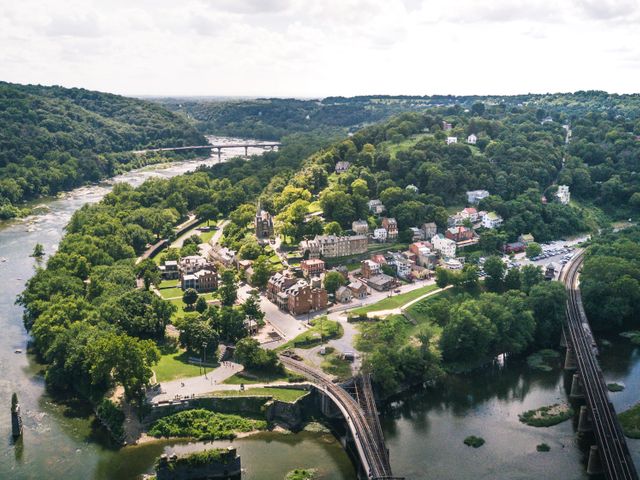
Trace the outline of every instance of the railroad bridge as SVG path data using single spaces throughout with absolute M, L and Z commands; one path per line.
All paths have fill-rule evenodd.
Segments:
M 221 160 L 221 153 L 222 149 L 237 148 L 244 148 L 245 152 L 245 157 L 248 157 L 248 148 L 261 148 L 265 150 L 275 150 L 283 145 L 279 142 L 244 142 L 240 143 L 229 143 L 213 144 L 189 146 L 169 147 L 153 148 L 134 151 L 135 154 L 142 154 L 156 152 L 181 151 L 190 150 L 216 150 L 219 160 Z
M 313 382 L 326 400 L 331 401 L 344 417 L 350 434 L 356 447 L 358 458 L 360 462 L 359 479 L 375 479 L 382 480 L 401 479 L 401 477 L 393 477 L 391 470 L 388 451 L 386 447 L 368 374 L 364 374 L 353 379 L 353 395 L 349 394 L 343 387 L 334 383 L 327 375 L 300 362 L 285 356 L 280 356 L 281 361 L 289 368 L 303 375 Z
M 597 349 L 582 303 L 579 285 L 579 271 L 584 259 L 584 250 L 578 250 L 573 259 L 563 268 L 560 277 L 567 290 L 566 322 L 563 329 L 563 338 L 566 344 L 565 369 L 575 371 L 572 381 L 570 397 L 576 400 L 584 398 L 586 405 L 581 406 L 578 427 L 578 433 L 594 432 L 596 444 L 591 446 L 586 473 L 593 474 L 604 474 L 608 480 L 638 480 L 638 476 L 614 408 L 608 397 L 608 391 L 596 357 Z

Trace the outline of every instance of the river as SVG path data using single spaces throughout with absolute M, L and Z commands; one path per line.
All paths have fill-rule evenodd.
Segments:
M 532 371 L 523 361 L 507 361 L 468 375 L 453 377 L 439 390 L 420 390 L 404 395 L 382 411 L 382 422 L 391 456 L 394 474 L 409 479 L 546 479 L 555 477 L 570 480 L 585 479 L 583 447 L 577 441 L 574 422 L 568 421 L 554 427 L 537 429 L 518 422 L 518 414 L 526 410 L 566 400 L 566 377 L 559 365 L 551 372 Z M 90 413 L 75 405 L 55 404 L 46 394 L 40 368 L 31 357 L 15 350 L 25 351 L 28 337 L 22 325 L 21 308 L 13 303 L 33 271 L 35 261 L 29 256 L 36 242 L 42 243 L 47 253 L 54 251 L 73 212 L 85 203 L 99 201 L 116 181 L 138 185 L 150 177 L 171 177 L 193 169 L 198 165 L 216 163 L 217 157 L 209 159 L 155 166 L 127 173 L 102 184 L 77 189 L 61 198 L 45 202 L 49 213 L 0 224 L 0 257 L 7 258 L 0 266 L 0 407 L 6 409 L 0 420 L 3 443 L 0 447 L 0 478 L 23 479 L 45 478 L 127 480 L 151 470 L 154 461 L 162 452 L 185 451 L 204 448 L 201 442 L 161 442 L 116 450 L 109 447 L 101 430 L 94 425 Z M 304 432 L 293 435 L 266 433 L 233 441 L 242 457 L 245 480 L 281 480 L 288 470 L 299 467 L 316 467 L 324 479 L 353 479 L 354 471 L 349 459 L 331 434 Z M 619 412 L 640 400 L 640 347 L 633 347 L 627 339 L 610 337 L 611 346 L 602 348 L 601 361 L 606 380 L 626 384 L 626 390 L 610 395 Z M 14 390 L 19 394 L 25 427 L 23 439 L 13 446 L 10 436 L 9 398 Z M 461 443 L 467 435 L 481 435 L 487 443 L 477 450 Z M 640 464 L 640 441 L 632 439 L 629 443 L 636 465 Z M 536 452 L 536 445 L 543 442 L 552 446 L 549 453 Z M 223 159 L 243 152 L 223 152 Z M 213 442 L 225 446 L 229 442 Z M 214 138 L 221 142 L 231 139 Z

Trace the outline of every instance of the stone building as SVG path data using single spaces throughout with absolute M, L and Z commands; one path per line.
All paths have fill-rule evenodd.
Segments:
M 255 234 L 258 239 L 268 239 L 274 235 L 274 228 L 273 221 L 272 217 L 270 213 L 264 210 L 260 209 L 259 205 L 254 222 Z
M 334 258 L 366 253 L 368 244 L 368 237 L 365 235 L 345 236 L 327 235 L 318 235 L 312 240 L 306 240 L 300 243 L 301 250 L 311 258 Z

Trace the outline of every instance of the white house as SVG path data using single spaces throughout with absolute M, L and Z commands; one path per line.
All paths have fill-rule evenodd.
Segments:
M 442 234 L 436 234 L 431 238 L 431 242 L 433 246 L 434 250 L 438 251 L 442 257 L 455 257 L 456 251 L 456 245 L 454 241 L 447 238 Z
M 373 232 L 373 239 L 379 242 L 386 242 L 388 234 L 386 229 L 384 228 L 375 228 Z
M 560 202 L 561 203 L 565 205 L 569 204 L 570 200 L 570 195 L 569 186 L 565 185 L 559 185 L 556 194 L 557 197 Z
M 486 190 L 475 190 L 473 191 L 468 191 L 466 192 L 468 203 L 472 204 L 476 204 L 481 200 L 489 196 L 490 195 L 488 191 Z
M 335 166 L 335 170 L 338 174 L 346 172 L 348 170 L 350 166 L 350 162 L 346 161 L 338 161 Z
M 495 212 L 487 212 L 482 217 L 482 226 L 486 228 L 491 229 L 496 228 L 501 225 L 503 221 L 502 217 Z
M 467 143 L 475 145 L 477 141 L 477 137 L 476 135 L 472 133 L 467 138 Z
M 446 144 L 448 145 L 457 143 L 457 137 L 448 136 L 446 140 Z

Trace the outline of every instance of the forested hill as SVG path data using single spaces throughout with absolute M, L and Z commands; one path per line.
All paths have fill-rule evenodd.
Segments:
M 205 140 L 186 119 L 152 102 L 82 89 L 11 84 L 0 82 L 0 217 L 9 217 L 17 214 L 15 206 L 24 200 L 70 189 L 89 181 L 95 181 L 139 164 L 145 160 L 125 152 L 146 147 L 203 144 Z
M 591 113 L 603 114 L 610 119 L 621 118 L 636 120 L 640 117 L 640 94 L 621 95 L 598 91 L 580 91 L 575 93 L 531 94 L 504 96 L 457 96 L 453 95 L 407 96 L 374 95 L 350 97 L 328 97 L 321 99 L 268 98 L 250 99 L 231 99 L 204 97 L 162 98 L 152 99 L 173 111 L 180 112 L 198 122 L 198 128 L 205 133 L 216 132 L 227 135 L 277 140 L 290 133 L 322 130 L 345 134 L 348 130 L 353 132 L 364 126 L 382 121 L 402 112 L 419 111 L 442 107 L 465 110 L 477 103 L 498 107 L 504 114 L 514 108 L 531 108 L 541 120 L 546 115 L 557 117 L 562 116 L 570 122 Z

